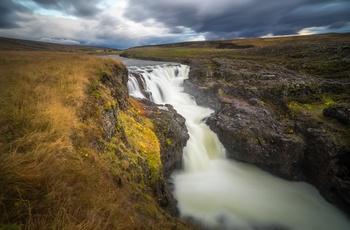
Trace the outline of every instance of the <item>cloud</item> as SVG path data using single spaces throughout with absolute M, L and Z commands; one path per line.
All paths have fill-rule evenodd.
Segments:
M 81 17 L 89 17 L 94 16 L 99 13 L 101 12 L 101 10 L 98 6 L 101 2 L 101 0 L 32 0 L 36 3 L 42 7 L 46 8 L 47 9 L 53 9 L 65 12 L 66 14 Z
M 304 34 L 328 32 L 349 32 L 350 14 L 350 0 L 344 0 L 240 0 L 151 0 L 0 0 L 0 32 L 1 36 L 35 40 L 42 40 L 60 43 L 82 44 L 114 47 L 119 48 L 161 43 L 168 43 L 195 40 L 207 40 L 252 37 Z
M 178 41 L 183 38 L 172 32 L 161 23 L 155 21 L 150 19 L 143 22 L 136 22 L 123 17 L 123 14 L 126 4 L 120 4 L 124 1 L 122 0 L 117 4 L 106 4 L 104 9 L 99 13 L 98 17 L 93 16 L 80 18 L 54 12 L 47 11 L 43 15 L 41 8 L 37 8 L 37 4 L 27 4 L 26 7 L 32 9 L 32 13 L 30 11 L 20 14 L 27 20 L 17 21 L 18 26 L 11 29 L 0 28 L 0 32 L 1 36 L 59 43 L 65 43 L 76 44 L 75 40 L 82 45 L 89 45 L 104 46 L 120 48 L 150 44 L 154 44 L 158 42 L 165 43 L 174 41 Z M 54 13 L 54 16 L 49 14 Z
M 62 44 L 73 45 L 80 45 L 80 42 L 78 41 L 73 40 L 69 39 L 59 38 L 41 38 L 40 41 L 54 43 Z
M 206 0 L 195 0 L 191 1 L 179 0 L 178 1 L 168 0 L 161 1 L 155 0 L 130 0 L 124 16 L 135 21 L 140 22 L 150 18 L 162 23 L 167 27 L 171 28 L 184 27 L 190 28 L 199 33 L 205 33 L 207 38 L 214 39 L 218 39 L 240 37 L 254 37 L 263 36 L 268 34 L 279 35 L 296 34 L 301 30 L 305 28 L 312 27 L 327 26 L 331 27 L 340 22 L 350 22 L 350 1 L 346 0 L 295 0 L 291 1 L 277 0 L 266 0 L 262 1 L 258 0 L 218 0 L 214 1 Z
M 18 21 L 21 21 L 25 19 L 19 15 L 19 13 L 28 11 L 26 8 L 21 5 L 16 3 L 11 0 L 1 0 L 0 5 L 0 28 L 8 29 L 21 27 L 18 25 Z
M 342 22 L 341 26 L 329 26 L 313 27 L 305 28 L 299 31 L 298 34 L 301 35 L 319 34 L 324 33 L 340 33 L 349 32 L 350 30 L 350 23 L 347 23 L 343 24 Z

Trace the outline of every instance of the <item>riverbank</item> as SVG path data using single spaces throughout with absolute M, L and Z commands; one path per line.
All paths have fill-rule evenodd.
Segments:
M 244 41 L 244 47 L 226 48 L 212 46 L 218 43 L 186 43 L 135 48 L 128 50 L 122 55 L 134 58 L 181 62 L 191 66 L 190 78 L 184 83 L 185 91 L 193 95 L 199 105 L 211 107 L 216 111 L 207 122 L 211 128 L 215 131 L 233 159 L 254 164 L 278 176 L 292 180 L 303 180 L 315 185 L 327 200 L 350 213 L 350 183 L 349 179 L 350 165 L 350 129 L 348 124 L 350 95 L 350 71 L 349 67 L 350 51 L 349 34 L 319 35 L 287 38 L 235 40 L 227 42 L 239 45 Z
M 344 230 L 350 228 L 350 222 L 341 212 L 324 200 L 315 188 L 307 183 L 286 181 L 273 176 L 251 165 L 240 163 L 225 157 L 225 150 L 217 137 L 204 122 L 214 111 L 208 108 L 198 106 L 190 95 L 183 92 L 183 82 L 188 76 L 188 65 L 164 65 L 162 66 L 130 67 L 129 85 L 128 86 L 130 94 L 137 97 L 148 98 L 158 104 L 164 110 L 169 110 L 170 103 L 185 119 L 190 139 L 183 150 L 183 167 L 175 172 L 172 176 L 173 186 L 173 192 L 177 201 L 181 217 L 185 219 L 197 222 L 206 229 L 262 229 L 266 230 L 277 229 L 333 229 Z

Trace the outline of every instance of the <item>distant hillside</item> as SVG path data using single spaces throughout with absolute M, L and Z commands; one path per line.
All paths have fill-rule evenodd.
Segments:
M 25 40 L 9 38 L 0 37 L 0 50 L 5 50 L 28 51 L 47 51 L 70 52 L 80 52 L 89 53 L 94 52 L 92 53 L 101 52 L 115 52 L 119 50 L 117 49 L 103 47 L 85 46 L 71 45 L 67 45 L 51 43 Z
M 343 33 L 341 34 L 333 33 L 331 34 L 308 35 L 300 36 L 287 36 L 277 37 L 255 38 L 238 39 L 207 41 L 202 41 L 184 42 L 165 44 L 149 46 L 142 46 L 145 47 L 160 47 L 164 48 L 177 47 L 200 48 L 206 48 L 229 49 L 237 49 L 257 47 L 262 47 L 267 46 L 284 44 L 296 42 L 299 43 L 329 42 L 331 41 L 333 42 L 350 41 L 350 33 Z M 140 47 L 134 47 L 137 48 L 142 48 Z
M 349 76 L 348 54 L 350 38 L 350 33 L 343 33 L 341 34 L 327 34 L 283 37 L 257 38 L 242 39 L 215 41 L 188 42 L 148 46 L 131 48 L 123 52 L 121 56 L 130 58 L 150 60 L 178 62 L 188 64 L 190 59 L 201 59 L 210 61 L 216 58 L 223 58 L 235 60 L 250 61 L 258 62 L 266 66 L 277 64 L 294 71 L 300 71 L 307 74 L 327 76 L 329 78 L 336 78 Z

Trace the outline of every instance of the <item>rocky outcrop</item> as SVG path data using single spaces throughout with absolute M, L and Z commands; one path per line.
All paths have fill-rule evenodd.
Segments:
M 198 104 L 211 107 L 216 112 L 208 118 L 207 123 L 213 131 L 217 133 L 220 140 L 228 151 L 228 157 L 253 164 L 278 176 L 291 180 L 303 180 L 315 185 L 326 199 L 340 207 L 350 214 L 350 204 L 349 200 L 350 188 L 350 165 L 349 104 L 344 103 L 328 106 L 326 105 L 334 103 L 332 99 L 343 100 L 347 98 L 350 81 L 345 79 L 335 80 L 307 75 L 290 70 L 282 66 L 272 65 L 267 66 L 257 62 L 214 58 L 210 60 L 202 60 L 194 59 L 188 62 L 191 67 L 189 79 L 184 83 L 185 91 L 193 95 Z
M 326 117 L 333 118 L 342 123 L 345 124 L 349 125 L 350 123 L 350 103 L 341 103 L 333 105 L 332 105 L 328 107 L 323 110 L 323 115 Z
M 176 169 L 180 169 L 182 165 L 182 153 L 183 149 L 186 144 L 189 137 L 185 123 L 185 119 L 179 114 L 176 111 L 170 104 L 162 105 L 158 105 L 146 99 L 137 99 L 143 104 L 142 109 L 147 117 L 151 119 L 154 125 L 155 130 L 154 130 L 160 144 L 161 170 L 161 175 L 156 182 L 150 185 L 150 186 L 157 198 L 159 205 L 173 215 L 178 215 L 178 211 L 176 205 L 176 201 L 171 192 L 172 184 L 170 180 L 170 176 Z M 148 166 L 139 162 L 145 174 L 145 178 L 150 177 L 149 173 Z
M 181 168 L 182 164 L 182 155 L 183 149 L 187 142 L 189 135 L 185 123 L 185 118 L 179 114 L 177 112 L 172 106 L 168 104 L 164 105 L 158 105 L 150 101 L 145 99 L 139 100 L 146 106 L 142 107 L 147 111 L 147 116 L 152 120 L 156 130 L 155 131 L 160 143 L 161 159 L 163 167 L 163 173 L 166 178 L 169 178 L 172 173 L 176 170 Z
M 220 140 L 226 148 L 228 152 L 228 157 L 241 161 L 255 164 L 277 175 L 290 179 L 303 179 L 301 167 L 302 167 L 304 158 L 304 152 L 306 148 L 305 142 L 298 136 L 289 134 L 285 128 L 266 107 L 259 104 L 252 105 L 245 101 L 240 99 L 226 99 L 224 107 L 208 118 L 207 123 L 213 131 L 217 133 Z
M 171 192 L 171 183 L 169 182 L 170 176 L 174 170 L 181 168 L 182 160 L 182 151 L 189 137 L 185 123 L 185 119 L 180 115 L 176 111 L 171 105 L 158 105 L 146 99 L 140 99 L 143 114 L 140 116 L 146 116 L 152 121 L 160 148 L 161 169 L 157 176 L 153 175 L 146 158 L 138 157 L 137 161 L 132 162 L 131 157 L 116 148 L 115 153 L 120 160 L 124 160 L 129 162 L 129 166 L 126 170 L 142 172 L 141 174 L 135 173 L 137 183 L 143 183 L 152 190 L 154 196 L 161 207 L 169 213 L 175 216 L 179 213 L 176 206 L 176 201 Z M 101 152 L 105 150 L 108 143 L 115 145 L 116 135 L 121 139 L 117 142 L 123 142 L 126 147 L 132 149 L 127 141 L 122 121 L 119 118 L 121 111 L 126 111 L 130 109 L 129 95 L 127 91 L 128 73 L 127 69 L 123 66 L 116 66 L 113 70 L 112 74 L 101 72 L 99 82 L 90 86 L 90 93 L 94 96 L 97 106 L 96 110 L 101 111 L 101 124 L 103 139 L 100 143 L 96 142 L 90 143 L 97 147 Z M 118 187 L 122 187 L 124 182 L 120 176 L 116 175 L 114 180 Z M 110 95 L 113 100 L 107 100 L 105 94 Z M 92 113 L 94 111 L 87 111 Z

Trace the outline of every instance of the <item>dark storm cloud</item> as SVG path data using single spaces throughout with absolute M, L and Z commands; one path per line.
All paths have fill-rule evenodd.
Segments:
M 94 16 L 101 11 L 97 6 L 101 1 L 102 0 L 32 0 L 42 7 L 48 9 L 53 9 L 65 12 L 65 13 L 74 15 L 80 17 L 87 17 Z
M 19 13 L 17 12 L 25 12 L 28 10 L 27 9 L 11 0 L 1 0 L 0 5 L 0 28 L 5 29 L 17 28 L 21 27 L 16 23 L 19 21 L 23 20 L 23 18 L 17 14 Z
M 194 0 L 190 1 L 180 0 L 175 1 L 171 0 L 157 1 L 159 0 L 130 0 L 127 11 L 125 12 L 124 16 L 135 21 L 141 22 L 147 19 L 153 19 L 164 24 L 170 28 L 181 28 L 181 26 L 190 28 L 199 33 L 206 33 L 206 38 L 216 39 L 238 37 L 250 37 L 263 36 L 268 34 L 281 35 L 295 34 L 303 28 L 325 26 L 334 27 L 338 27 L 350 21 L 350 0 L 263 0 L 215 0 L 217 1 Z

